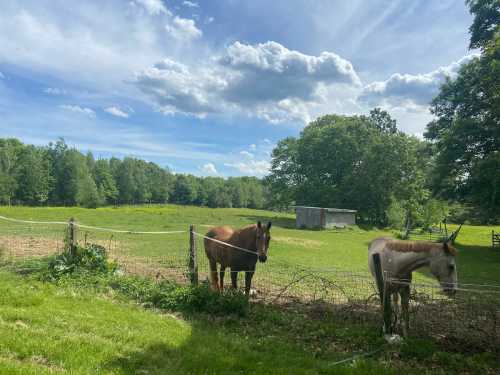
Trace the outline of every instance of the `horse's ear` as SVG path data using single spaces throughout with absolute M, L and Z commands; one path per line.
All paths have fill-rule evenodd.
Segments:
M 273 223 L 269 221 L 267 225 L 267 229 L 269 230 L 271 228 L 272 224 Z
M 450 253 L 450 248 L 449 250 L 448 242 L 446 241 L 444 242 L 443 243 L 443 248 L 446 253 Z
M 257 227 L 260 229 L 262 226 L 261 221 L 258 221 L 257 223 Z

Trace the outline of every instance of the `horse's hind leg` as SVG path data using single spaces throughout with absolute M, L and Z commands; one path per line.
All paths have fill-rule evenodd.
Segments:
M 225 269 L 226 268 L 221 265 L 219 276 L 220 278 L 220 288 L 219 288 L 221 292 L 222 292 L 224 288 L 224 283 Z
M 231 269 L 230 276 L 231 274 L 231 279 L 232 287 L 233 289 L 237 289 L 237 285 L 238 271 Z
M 210 270 L 211 286 L 213 290 L 218 290 L 218 281 L 217 268 L 217 264 L 215 260 L 210 260 L 209 263 Z
M 245 272 L 245 294 L 248 298 L 250 292 L 251 284 L 254 273 L 254 271 L 249 271 Z

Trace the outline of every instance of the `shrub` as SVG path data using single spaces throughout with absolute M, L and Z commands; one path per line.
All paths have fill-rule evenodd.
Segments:
M 84 247 L 78 246 L 77 245 L 74 252 L 69 251 L 69 249 L 53 258 L 49 263 L 48 268 L 48 274 L 49 278 L 57 279 L 66 274 L 71 274 L 78 270 L 81 271 L 88 271 L 96 273 L 108 273 L 116 270 L 116 264 L 108 262 L 106 251 L 104 247 L 96 244 L 89 244 Z
M 182 286 L 170 281 L 164 281 L 156 283 L 148 279 L 137 277 L 126 277 L 122 276 L 114 279 L 111 283 L 112 287 L 120 291 L 126 295 L 135 299 L 147 306 L 190 313 L 197 313 L 202 312 L 217 315 L 221 315 L 234 314 L 242 316 L 246 314 L 248 306 L 248 300 L 241 291 L 228 290 L 223 293 L 213 292 L 207 283 L 204 283 L 199 286 Z
M 406 212 L 401 202 L 391 197 L 391 202 L 389 206 L 386 211 L 386 215 L 388 224 L 391 228 L 402 230 L 404 227 L 406 216 Z

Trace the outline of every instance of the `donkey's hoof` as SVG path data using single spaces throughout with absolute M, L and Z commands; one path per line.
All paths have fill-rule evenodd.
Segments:
M 250 297 L 256 297 L 258 293 L 256 289 L 250 289 L 249 294 Z

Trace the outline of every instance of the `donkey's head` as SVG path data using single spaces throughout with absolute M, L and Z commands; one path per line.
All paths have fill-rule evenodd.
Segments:
M 263 226 L 259 220 L 256 228 L 256 245 L 259 262 L 266 262 L 267 258 L 267 254 L 271 237 L 270 233 L 271 223 L 272 222 L 268 222 L 266 226 Z
M 444 292 L 450 296 L 452 296 L 456 293 L 457 287 L 457 271 L 455 255 L 457 254 L 456 249 L 448 242 L 444 242 L 434 253 L 430 263 L 430 269 L 432 273 L 439 281 Z

